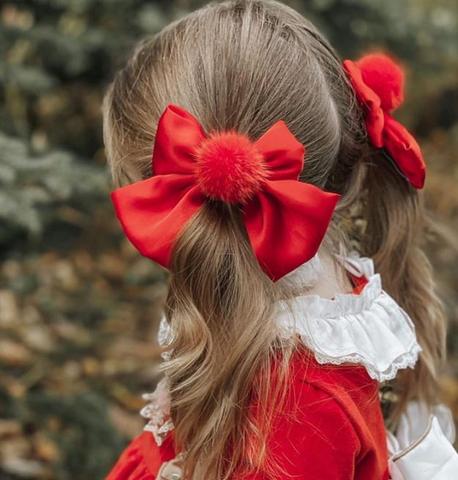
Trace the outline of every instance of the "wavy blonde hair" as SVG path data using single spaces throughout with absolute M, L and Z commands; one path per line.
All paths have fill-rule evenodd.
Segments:
M 157 35 L 140 43 L 125 67 L 117 73 L 104 99 L 104 142 L 116 186 L 151 176 L 151 153 L 158 118 L 168 103 L 178 104 L 193 113 L 208 132 L 235 128 L 255 140 L 277 120 L 282 119 L 308 150 L 302 180 L 342 194 L 342 200 L 329 231 L 328 239 L 346 236 L 360 247 L 361 253 L 373 257 L 387 289 L 412 316 L 423 351 L 416 369 L 403 371 L 394 384 L 399 400 L 389 414 L 394 421 L 410 399 L 419 398 L 433 404 L 436 400 L 438 367 L 444 351 L 444 314 L 434 291 L 431 268 L 421 248 L 426 223 L 421 195 L 402 180 L 388 160 L 369 147 L 360 109 L 335 51 L 311 23 L 289 7 L 275 1 L 237 0 L 222 3 L 212 3 L 167 26 Z M 287 384 L 289 359 L 301 346 L 281 340 L 275 327 L 272 308 L 275 300 L 288 294 L 278 282 L 274 284 L 262 272 L 252 252 L 237 207 L 209 200 L 179 236 L 173 254 L 166 313 L 174 334 L 171 359 L 162 366 L 171 383 L 172 411 L 177 445 L 187 451 L 183 467 L 187 479 L 229 479 L 234 472 L 262 469 L 275 475 L 266 447 L 269 423 Z M 262 411 L 255 422 L 248 406 L 255 401 Z

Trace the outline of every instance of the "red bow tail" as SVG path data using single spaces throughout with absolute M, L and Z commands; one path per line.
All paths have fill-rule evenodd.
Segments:
M 325 234 L 337 203 L 340 198 L 338 194 L 325 192 L 312 185 L 290 180 L 267 181 L 265 187 L 244 210 L 244 220 L 251 245 L 261 266 L 274 281 L 279 279 L 313 257 L 318 250 Z
M 401 172 L 415 188 L 422 189 L 425 183 L 426 165 L 420 147 L 410 132 L 401 124 L 388 114 L 385 114 L 384 143 L 384 147 L 391 158 L 395 159 L 397 166 Z

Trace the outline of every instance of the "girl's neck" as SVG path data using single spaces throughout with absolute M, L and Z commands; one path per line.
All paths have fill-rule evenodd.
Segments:
M 351 293 L 352 289 L 352 283 L 345 269 L 341 264 L 326 248 L 320 248 L 319 255 L 321 266 L 321 271 L 317 281 L 308 291 L 303 293 L 318 295 L 324 298 L 332 299 L 336 294 L 345 293 Z

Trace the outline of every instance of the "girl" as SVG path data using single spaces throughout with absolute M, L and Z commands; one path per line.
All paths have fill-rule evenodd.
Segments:
M 458 479 L 458 460 L 451 444 L 453 429 L 448 410 L 437 403 L 437 370 L 444 353 L 444 315 L 434 291 L 430 266 L 420 246 L 425 219 L 419 189 L 423 186 L 425 170 L 421 152 L 412 135 L 390 115 L 403 101 L 403 71 L 388 55 L 371 54 L 356 62 L 342 61 L 314 26 L 293 10 L 275 1 L 237 0 L 209 5 L 172 24 L 140 46 L 109 88 L 104 105 L 105 146 L 117 188 L 111 197 L 125 233 L 140 252 L 170 270 L 170 285 L 158 339 L 164 347 L 163 378 L 143 412 L 149 420 L 144 432 L 129 445 L 107 478 L 111 480 L 195 479 L 225 480 L 308 479 L 321 480 Z

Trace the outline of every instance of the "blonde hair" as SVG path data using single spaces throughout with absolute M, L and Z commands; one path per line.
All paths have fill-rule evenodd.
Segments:
M 373 257 L 387 289 L 412 316 L 423 351 L 416 370 L 405 370 L 394 384 L 399 398 L 389 416 L 396 420 L 408 400 L 418 398 L 435 403 L 437 367 L 444 351 L 444 315 L 434 291 L 430 265 L 420 247 L 425 220 L 421 196 L 398 175 L 389 161 L 369 147 L 361 112 L 335 51 L 311 23 L 289 7 L 275 1 L 237 0 L 220 3 L 212 3 L 175 22 L 150 39 L 141 42 L 125 67 L 117 73 L 104 99 L 104 135 L 107 154 L 116 186 L 151 176 L 151 152 L 158 118 L 168 103 L 179 104 L 198 118 L 206 131 L 235 129 L 255 139 L 281 118 L 308 150 L 302 180 L 343 195 L 328 237 L 342 236 L 343 229 L 363 253 Z M 251 250 L 237 207 L 210 200 L 182 231 L 173 253 L 166 313 L 174 334 L 171 359 L 162 366 L 171 383 L 172 411 L 177 445 L 185 450 L 184 477 L 229 479 L 235 471 L 260 469 L 273 472 L 275 465 L 270 465 L 265 442 L 275 403 L 272 398 L 282 399 L 288 376 L 288 360 L 301 346 L 282 341 L 275 327 L 272 307 L 276 299 L 288 294 L 264 275 Z M 255 398 L 262 411 L 255 422 L 249 408 Z M 350 215 L 358 217 L 358 222 L 348 222 Z M 274 360 L 280 367 L 273 371 Z

